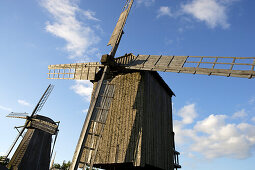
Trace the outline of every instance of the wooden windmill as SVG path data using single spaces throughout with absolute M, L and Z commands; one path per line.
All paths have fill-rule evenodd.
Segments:
M 35 169 L 39 170 L 40 169 L 49 169 L 50 160 L 55 143 L 57 137 L 58 129 L 59 122 L 55 122 L 49 118 L 41 115 L 37 114 L 42 108 L 54 87 L 53 85 L 49 85 L 34 109 L 30 116 L 26 116 L 26 114 L 16 113 L 10 113 L 7 117 L 15 118 L 19 118 L 26 119 L 25 125 L 17 128 L 22 128 L 19 132 L 18 136 L 16 138 L 5 156 L 6 160 L 13 149 L 17 142 L 20 137 L 23 137 L 19 145 L 15 151 L 10 161 L 7 166 L 7 168 L 15 170 L 17 169 L 22 170 Z M 52 135 L 56 135 L 53 146 L 52 151 L 51 150 L 52 139 Z M 24 133 L 27 128 L 25 135 Z
M 51 65 L 48 67 L 49 71 L 48 76 L 49 79 L 66 79 L 89 80 L 94 83 L 93 92 L 90 105 L 73 158 L 72 163 L 71 170 L 75 170 L 79 167 L 85 169 L 86 165 L 92 169 L 93 166 L 108 169 L 131 169 L 137 167 L 143 169 L 174 169 L 180 168 L 178 157 L 179 153 L 175 151 L 174 136 L 172 121 L 172 106 L 171 98 L 174 94 L 156 71 L 198 74 L 213 75 L 232 77 L 255 78 L 255 73 L 254 69 L 255 63 L 255 57 L 218 57 L 196 56 L 174 56 L 152 55 L 138 55 L 136 56 L 131 53 L 114 59 L 114 57 L 123 34 L 123 29 L 134 0 L 127 0 L 119 19 L 108 44 L 113 47 L 110 53 L 102 56 L 101 62 Z M 243 69 L 238 69 L 240 65 Z

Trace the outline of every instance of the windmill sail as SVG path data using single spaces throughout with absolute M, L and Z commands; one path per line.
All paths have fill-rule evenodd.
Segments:
M 123 11 L 120 16 L 115 28 L 110 39 L 108 43 L 109 46 L 110 44 L 113 48 L 116 44 L 118 44 L 119 41 L 124 27 L 129 13 L 133 3 L 133 0 L 128 0 L 125 5 Z
M 48 75 L 48 79 L 67 79 L 86 80 L 95 80 L 95 76 L 98 71 L 99 71 L 100 67 L 103 67 L 103 65 L 98 62 L 92 62 L 88 63 L 83 63 L 67 64 L 49 65 L 48 67 L 49 71 Z
M 11 112 L 11 113 L 6 116 L 6 117 L 17 118 L 26 119 L 28 115 L 28 113 L 17 113 Z
M 186 73 L 197 74 L 214 75 L 232 77 L 237 77 L 248 78 L 250 79 L 255 77 L 255 73 L 254 69 L 255 63 L 255 57 L 220 57 L 198 56 L 180 56 L 146 55 L 140 55 L 136 56 L 131 54 L 125 56 L 114 59 L 119 66 L 123 66 L 128 69 L 156 71 Z
M 37 113 L 37 112 L 41 111 L 41 110 L 48 98 L 52 91 L 54 87 L 54 85 L 50 84 L 47 88 L 37 104 L 32 113 L 30 117 L 31 117 Z
M 111 45 L 113 47 L 110 55 L 114 56 L 117 50 L 118 45 L 120 41 L 121 37 L 123 33 L 123 29 L 124 27 L 128 16 L 133 3 L 133 0 L 127 0 L 126 5 L 125 5 L 121 14 L 116 25 L 116 27 L 115 27 L 111 37 L 108 43 L 108 45 Z

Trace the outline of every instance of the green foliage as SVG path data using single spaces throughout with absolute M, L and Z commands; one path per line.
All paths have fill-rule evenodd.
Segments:
M 61 165 L 57 163 L 53 164 L 53 167 L 51 168 L 55 168 L 60 169 L 61 167 Z
M 62 165 L 61 165 L 57 163 L 53 164 L 53 168 L 55 168 L 61 170 L 69 170 L 70 166 L 71 166 L 71 162 L 69 160 L 66 164 L 66 161 L 63 161 Z M 89 167 L 86 167 L 86 170 L 89 170 Z M 93 168 L 93 170 L 96 170 L 96 168 Z
M 61 165 L 57 163 L 53 164 L 53 167 L 51 168 L 54 168 L 62 170 L 69 170 L 70 166 L 71 166 L 71 162 L 69 160 L 66 164 L 66 161 L 63 161 L 62 165 Z
M 64 160 L 61 167 L 61 170 L 69 170 L 70 165 L 71 167 L 71 162 L 69 161 L 66 163 Z
M 0 164 L 4 166 L 5 166 L 9 163 L 10 159 L 8 157 L 5 161 L 5 157 L 4 156 L 0 156 Z

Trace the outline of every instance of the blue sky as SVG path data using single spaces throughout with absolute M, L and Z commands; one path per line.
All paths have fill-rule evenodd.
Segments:
M 56 161 L 71 160 L 89 104 L 89 99 L 92 86 L 88 81 L 56 80 L 47 80 L 47 66 L 51 64 L 60 64 L 90 61 L 99 61 L 101 55 L 109 52 L 111 48 L 106 46 L 125 2 L 114 0 L 80 0 L 27 0 L 23 1 L 13 0 L 1 0 L 0 5 L 0 38 L 1 53 L 0 116 L 0 155 L 5 153 L 17 134 L 13 127 L 22 125 L 25 121 L 4 117 L 11 112 L 31 112 L 49 83 L 55 84 L 55 88 L 40 114 L 48 116 L 56 121 L 60 121 L 60 131 L 56 147 Z M 239 169 L 252 170 L 254 166 L 255 156 L 255 103 L 254 80 L 213 76 L 181 74 L 173 73 L 160 73 L 164 79 L 177 96 L 173 98 L 174 111 L 173 116 L 175 128 L 177 150 L 181 152 L 180 161 L 183 170 L 211 170 L 216 169 L 223 170 L 228 169 L 235 170 Z M 255 25 L 254 21 L 255 13 L 254 8 L 255 2 L 247 0 L 173 0 L 136 0 L 129 16 L 123 37 L 116 56 L 131 52 L 135 54 L 174 55 L 223 56 L 254 57 Z

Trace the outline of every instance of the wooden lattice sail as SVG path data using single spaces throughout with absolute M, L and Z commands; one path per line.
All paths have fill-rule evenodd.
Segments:
M 254 78 L 255 76 L 254 65 L 255 67 L 255 57 L 220 57 L 198 56 L 174 56 L 152 55 L 136 55 L 130 54 L 119 58 L 115 61 L 120 65 L 118 66 L 123 66 L 127 69 L 141 70 L 156 71 L 170 72 L 185 73 L 197 74 L 214 75 L 231 77 Z

